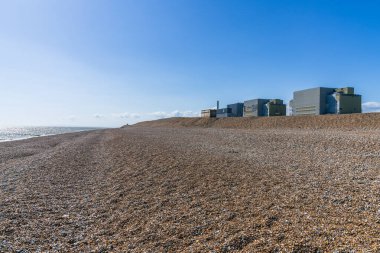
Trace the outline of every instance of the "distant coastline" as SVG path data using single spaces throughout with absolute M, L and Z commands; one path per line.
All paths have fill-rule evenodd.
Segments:
M 8 127 L 6 128 L 0 128 L 0 142 L 5 142 L 21 140 L 33 138 L 38 137 L 49 136 L 68 133 L 87 131 L 103 129 L 104 128 L 92 127 Z

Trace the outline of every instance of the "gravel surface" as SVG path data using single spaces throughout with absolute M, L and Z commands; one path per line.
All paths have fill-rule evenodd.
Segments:
M 371 130 L 380 129 L 380 113 L 363 113 L 361 114 L 324 115 L 316 116 L 301 116 L 291 117 L 287 116 L 273 117 L 250 117 L 244 118 L 240 117 L 218 118 L 173 118 L 142 122 L 137 124 L 137 126 L 162 127 L 205 127 L 222 128 L 245 129 L 261 129 L 265 130 L 270 129 L 337 129 L 346 131 L 359 129 L 364 130 Z
M 187 127 L 153 127 L 146 124 L 118 129 L 87 132 L 37 138 L 0 144 L 0 252 L 342 252 L 380 252 L 380 130 L 298 129 L 234 129 Z

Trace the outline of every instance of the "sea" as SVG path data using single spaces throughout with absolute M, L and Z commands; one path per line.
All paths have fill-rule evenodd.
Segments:
M 68 133 L 84 131 L 96 130 L 101 128 L 83 127 L 8 127 L 6 128 L 0 128 L 0 142 L 12 141 L 44 136 L 54 135 Z

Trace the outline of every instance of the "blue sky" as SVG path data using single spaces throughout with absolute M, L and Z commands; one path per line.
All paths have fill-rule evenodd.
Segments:
M 290 100 L 294 90 L 322 86 L 333 87 L 354 86 L 363 99 L 367 111 L 380 110 L 380 1 L 320 0 L 252 0 L 248 1 L 200 0 L 80 0 L 0 0 L 0 126 L 46 125 L 95 126 L 117 127 L 126 123 L 171 116 L 195 116 L 202 108 L 213 107 L 219 98 L 221 105 L 260 97 Z

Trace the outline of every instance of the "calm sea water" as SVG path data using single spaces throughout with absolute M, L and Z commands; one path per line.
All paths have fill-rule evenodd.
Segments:
M 25 139 L 35 137 L 45 136 L 52 135 L 67 133 L 84 131 L 93 130 L 99 129 L 100 128 L 80 127 L 14 127 L 10 128 L 0 128 L 0 142 L 16 140 Z

